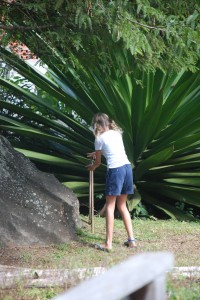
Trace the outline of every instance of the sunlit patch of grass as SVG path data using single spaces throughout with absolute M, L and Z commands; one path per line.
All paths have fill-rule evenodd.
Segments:
M 29 262 L 32 260 L 32 254 L 28 252 L 25 252 L 21 254 L 20 257 L 21 261 L 24 262 L 28 263 Z
M 189 278 L 181 276 L 175 279 L 170 275 L 167 278 L 167 289 L 168 299 L 171 300 L 199 300 L 200 298 L 200 278 Z
M 58 288 L 49 288 L 41 289 L 37 288 L 33 288 L 28 290 L 27 291 L 26 296 L 29 297 L 33 297 L 33 299 L 39 299 L 43 300 L 52 299 L 54 297 L 64 289 Z
M 0 299 L 5 300 L 23 300 L 21 299 L 28 300 L 47 300 L 51 299 L 60 293 L 65 289 L 63 288 L 57 287 L 51 288 L 47 288 L 43 289 L 39 288 L 32 287 L 34 288 L 24 288 L 22 284 L 21 286 L 16 286 L 18 287 L 8 290 L 9 289 L 4 290 L 0 290 Z
M 55 245 L 55 248 L 59 250 L 60 251 L 67 251 L 69 248 L 69 244 L 65 243 L 61 244 Z

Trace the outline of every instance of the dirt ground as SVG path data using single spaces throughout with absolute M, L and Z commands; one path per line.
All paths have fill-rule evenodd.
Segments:
M 86 225 L 82 228 L 82 232 L 78 233 L 78 239 L 68 244 L 55 245 L 51 245 L 43 247 L 39 246 L 15 247 L 5 247 L 0 244 L 0 265 L 10 266 L 19 268 L 42 269 L 66 269 L 103 267 L 108 268 L 124 260 L 133 255 L 145 252 L 168 251 L 174 254 L 174 266 L 200 266 L 200 228 L 199 223 L 180 223 L 173 221 L 169 222 L 165 221 L 147 221 L 135 220 L 133 225 L 136 235 L 138 245 L 137 249 L 127 249 L 123 244 L 126 234 L 121 221 L 115 221 L 113 252 L 109 253 L 102 252 L 94 249 L 94 243 L 104 242 L 105 230 L 105 221 L 98 217 L 95 221 L 95 234 L 91 234 L 90 226 Z M 51 289 L 45 289 L 44 294 L 39 289 L 40 296 L 37 294 L 27 296 L 27 290 L 24 292 L 21 287 L 17 290 L 0 290 L 0 300 L 43 300 L 50 299 L 62 290 L 62 288 L 58 287 L 61 290 Z M 199 293 L 199 278 L 195 278 L 195 282 L 190 279 L 189 283 L 185 281 L 177 284 L 180 286 L 184 284 L 185 288 L 184 293 L 188 290 L 191 290 L 191 284 L 195 284 L 194 289 L 194 293 Z M 177 285 L 171 289 L 177 291 Z M 28 292 L 36 293 L 37 291 L 29 290 Z M 191 299 L 200 299 L 195 296 Z M 173 299 L 185 299 L 180 297 Z

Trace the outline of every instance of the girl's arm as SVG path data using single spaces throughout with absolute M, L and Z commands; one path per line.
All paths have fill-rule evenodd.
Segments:
M 89 171 L 93 171 L 98 167 L 101 165 L 101 154 L 102 156 L 101 150 L 97 150 L 97 151 L 90 153 L 87 154 L 87 157 L 89 157 L 93 159 L 94 159 L 94 163 L 92 164 L 87 165 L 86 167 L 88 170 Z

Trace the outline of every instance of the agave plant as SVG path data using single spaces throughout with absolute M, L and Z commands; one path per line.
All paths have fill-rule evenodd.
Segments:
M 4 100 L 0 101 L 1 112 L 0 117 L 0 127 L 3 131 L 12 133 L 10 140 L 18 151 L 22 152 L 32 160 L 43 170 L 54 173 L 61 182 L 73 189 L 83 204 L 88 195 L 88 173 L 84 166 L 88 163 L 85 153 L 93 151 L 94 138 L 90 128 L 91 119 L 94 113 L 101 111 L 106 113 L 116 120 L 123 130 L 123 137 L 127 153 L 133 167 L 136 190 L 130 209 L 141 201 L 147 205 L 153 213 L 161 212 L 171 218 L 183 219 L 192 217 L 183 211 L 183 206 L 199 209 L 200 201 L 200 75 L 187 72 L 182 72 L 178 74 L 165 74 L 160 71 L 145 73 L 135 70 L 131 56 L 118 49 L 113 50 L 113 65 L 111 74 L 106 74 L 99 68 L 92 69 L 79 63 L 78 68 L 64 71 L 60 67 L 63 59 L 58 60 L 58 64 L 48 64 L 48 72 L 44 75 L 23 61 L 16 59 L 15 55 L 2 48 L 1 52 L 3 59 L 19 73 L 36 87 L 37 93 L 33 93 L 10 80 L 0 78 L 0 85 L 9 90 L 26 104 L 20 107 L 14 103 Z M 95 195 L 103 193 L 104 185 L 105 163 L 95 171 Z M 12 118 L 4 113 L 5 109 L 12 112 Z M 119 74 L 119 65 L 124 67 L 124 72 Z M 18 135 L 19 139 L 11 138 Z

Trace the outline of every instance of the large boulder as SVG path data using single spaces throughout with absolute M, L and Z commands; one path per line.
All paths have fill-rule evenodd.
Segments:
M 53 175 L 39 171 L 24 155 L 14 150 L 6 138 L 0 135 L 0 243 L 6 245 L 34 245 L 32 244 L 44 245 L 56 243 L 66 243 L 76 238 L 76 229 L 81 226 L 79 215 L 79 203 L 73 192 L 60 183 Z

